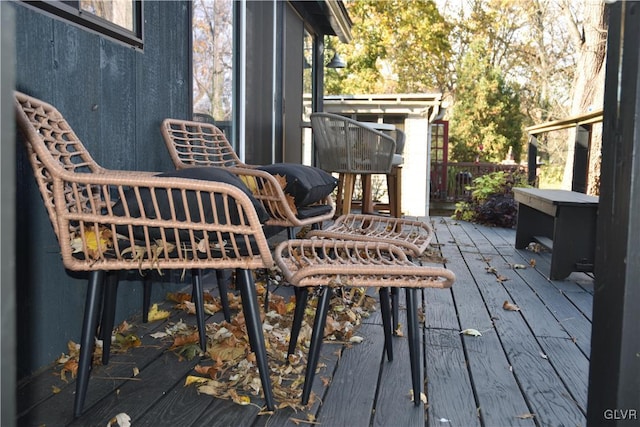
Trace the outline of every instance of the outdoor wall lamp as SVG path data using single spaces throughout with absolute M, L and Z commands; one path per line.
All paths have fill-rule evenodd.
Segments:
M 339 55 L 337 51 L 334 51 L 334 54 L 332 58 L 326 66 L 328 68 L 345 68 L 347 65 L 346 61 L 343 60 Z

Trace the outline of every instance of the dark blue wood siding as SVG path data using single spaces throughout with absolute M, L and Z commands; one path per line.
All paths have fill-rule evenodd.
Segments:
M 144 2 L 144 50 L 140 51 L 50 16 L 17 2 L 13 4 L 16 17 L 16 89 L 50 102 L 61 111 L 98 163 L 108 168 L 165 171 L 173 168 L 161 138 L 159 124 L 166 117 L 189 118 L 191 113 L 191 7 L 187 1 Z M 17 146 L 17 242 L 16 246 L 18 309 L 18 376 L 22 377 L 50 363 L 66 349 L 67 340 L 79 341 L 86 282 L 82 275 L 70 274 L 63 269 L 57 243 L 22 147 Z M 118 304 L 118 319 L 141 309 L 142 291 L 139 276 L 132 275 L 120 285 Z M 163 298 L 172 281 L 165 275 L 162 286 L 154 287 L 154 299 Z

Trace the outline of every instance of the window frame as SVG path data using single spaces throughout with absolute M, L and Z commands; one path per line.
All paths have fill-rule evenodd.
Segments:
M 23 0 L 22 3 L 49 13 L 93 32 L 103 35 L 120 42 L 138 49 L 142 50 L 144 45 L 143 40 L 143 0 L 132 0 L 134 4 L 134 17 L 133 22 L 134 30 L 132 31 L 113 23 L 90 12 L 80 9 L 80 1 L 76 0 L 72 1 L 63 1 L 47 0 L 33 1 Z

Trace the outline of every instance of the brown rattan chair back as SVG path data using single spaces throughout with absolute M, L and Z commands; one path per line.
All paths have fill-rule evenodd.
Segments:
M 290 228 L 290 237 L 292 237 L 291 227 L 300 227 L 308 225 L 318 224 L 333 218 L 335 211 L 334 203 L 330 196 L 313 205 L 300 209 L 293 205 L 284 193 L 281 183 L 272 175 L 240 160 L 223 132 L 213 124 L 204 122 L 190 121 L 168 118 L 162 122 L 161 131 L 167 148 L 176 169 L 183 169 L 193 167 L 223 167 L 241 178 L 248 186 L 256 199 L 260 201 L 271 217 L 265 224 Z
M 169 153 L 176 169 L 182 169 L 190 167 L 210 166 L 219 167 L 247 167 L 237 155 L 223 131 L 214 125 L 209 123 L 179 120 L 175 119 L 165 119 L 162 124 L 161 131 Z

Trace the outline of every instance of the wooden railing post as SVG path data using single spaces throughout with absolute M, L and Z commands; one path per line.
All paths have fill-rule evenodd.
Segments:
M 538 144 L 537 139 L 535 135 L 530 135 L 528 147 L 528 181 L 529 185 L 536 186 L 537 182 L 537 164 L 538 148 Z
M 589 157 L 591 142 L 591 124 L 576 125 L 573 174 L 572 179 L 572 190 L 577 192 L 584 193 L 587 191 L 588 175 Z

